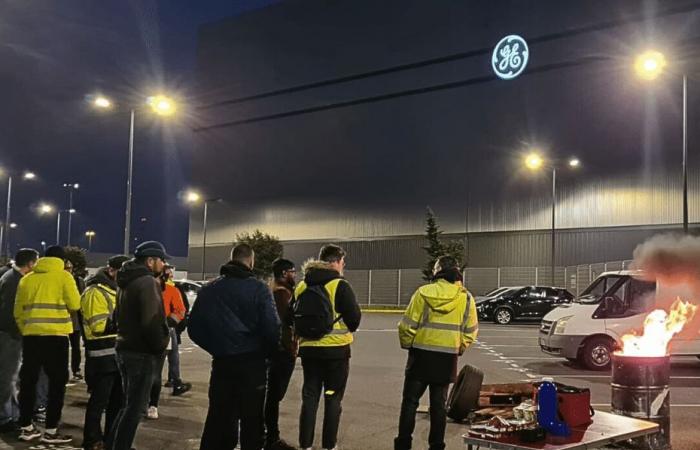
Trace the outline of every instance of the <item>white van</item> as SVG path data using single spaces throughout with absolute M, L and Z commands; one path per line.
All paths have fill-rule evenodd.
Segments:
M 612 351 L 621 345 L 621 336 L 643 328 L 643 323 L 648 313 L 657 308 L 656 299 L 689 293 L 681 290 L 677 286 L 671 287 L 657 286 L 656 282 L 647 281 L 640 278 L 641 272 L 630 271 L 604 272 L 576 299 L 572 303 L 559 306 L 547 314 L 542 320 L 539 335 L 539 344 L 543 352 L 578 362 L 592 370 L 605 370 L 610 367 Z M 684 337 L 682 333 L 670 342 L 671 355 L 700 355 L 700 336 L 696 333 L 693 338 Z

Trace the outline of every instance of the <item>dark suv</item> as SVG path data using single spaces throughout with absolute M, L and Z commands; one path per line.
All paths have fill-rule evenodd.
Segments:
M 496 323 L 505 325 L 517 318 L 530 318 L 537 319 L 541 318 L 554 308 L 562 304 L 570 303 L 574 296 L 565 289 L 548 287 L 531 286 L 512 287 L 492 297 L 487 297 L 477 301 L 477 309 L 480 320 L 492 320 Z

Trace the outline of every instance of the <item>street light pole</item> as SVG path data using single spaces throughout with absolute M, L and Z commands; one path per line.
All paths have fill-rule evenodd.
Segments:
M 209 200 L 205 200 L 203 210 L 203 236 L 202 259 L 202 265 L 201 269 L 202 273 L 202 281 L 205 281 L 206 277 L 206 248 L 207 228 L 208 206 Z
M 12 184 L 12 176 L 8 176 L 7 199 L 6 209 L 5 226 L 5 253 L 8 258 L 10 257 L 10 242 L 9 238 L 10 234 L 9 228 L 11 211 L 11 206 Z
M 556 251 L 556 184 L 556 167 L 552 166 L 552 215 L 551 238 L 551 286 L 554 287 L 555 285 Z
M 688 217 L 688 187 L 687 172 L 688 144 L 687 121 L 687 75 L 683 73 L 682 82 L 683 90 L 682 111 L 682 122 L 683 120 L 682 129 L 682 149 L 683 153 L 682 162 L 682 173 L 683 195 L 683 230 L 684 234 L 688 234 L 689 230 Z
M 61 213 L 60 209 L 57 213 L 57 217 L 56 234 L 56 244 L 57 246 L 60 245 L 60 227 L 61 217 Z
M 129 151 L 128 163 L 127 194 L 125 220 L 124 244 L 123 251 L 128 256 L 130 247 L 131 210 L 132 198 L 133 163 L 134 128 L 135 110 L 131 108 L 130 113 Z

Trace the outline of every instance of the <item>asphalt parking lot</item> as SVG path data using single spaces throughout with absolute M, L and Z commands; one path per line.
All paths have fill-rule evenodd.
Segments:
M 398 314 L 364 314 L 361 330 L 356 334 L 349 383 L 345 398 L 338 447 L 343 450 L 387 450 L 392 448 L 392 441 L 396 431 L 406 353 L 399 348 L 395 325 L 399 318 Z M 478 343 L 462 356 L 461 363 L 471 363 L 485 371 L 485 383 L 502 383 L 536 379 L 547 375 L 567 384 L 590 388 L 595 409 L 608 410 L 610 401 L 610 377 L 607 373 L 588 371 L 571 365 L 566 360 L 542 354 L 537 343 L 538 328 L 536 323 L 517 323 L 506 326 L 481 323 Z M 136 449 L 198 449 L 202 425 L 206 414 L 209 367 L 209 356 L 187 340 L 181 349 L 183 378 L 194 383 L 193 391 L 181 397 L 172 397 L 164 388 L 159 420 L 142 422 L 135 445 Z M 700 421 L 700 361 L 694 358 L 673 358 L 671 383 L 672 419 L 672 438 L 674 450 L 697 450 L 700 446 L 700 433 L 697 425 Z M 287 397 L 281 406 L 281 426 L 283 438 L 296 444 L 298 414 L 300 405 L 301 367 L 298 363 Z M 83 384 L 69 387 L 64 412 L 64 431 L 81 437 L 84 408 L 87 397 Z M 419 414 L 413 448 L 422 449 L 427 447 L 428 417 Z M 463 425 L 449 423 L 447 432 L 449 449 L 464 448 L 460 436 L 466 430 Z M 0 435 L 0 449 L 25 449 L 31 446 L 17 442 L 14 436 Z

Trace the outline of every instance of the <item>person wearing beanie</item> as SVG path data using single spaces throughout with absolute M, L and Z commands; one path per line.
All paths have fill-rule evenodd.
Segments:
M 86 288 L 81 297 L 81 309 L 86 349 L 85 378 L 90 394 L 85 413 L 83 440 L 83 448 L 87 450 L 100 450 L 104 448 L 105 437 L 122 405 L 123 399 L 121 378 L 117 364 L 115 347 L 117 338 L 113 315 L 116 305 L 116 293 L 117 289 L 116 276 L 123 263 L 130 259 L 124 255 L 116 255 L 108 259 L 108 264 L 86 280 Z M 103 412 L 105 416 L 105 427 L 103 431 L 101 425 Z
M 124 402 L 108 434 L 106 447 L 112 450 L 130 450 L 149 397 L 151 386 L 169 341 L 169 333 L 164 310 L 161 286 L 157 279 L 163 272 L 168 256 L 162 243 L 155 241 L 145 241 L 136 247 L 133 259 L 123 263 L 117 274 L 117 305 L 114 314 L 118 329 L 116 345 L 117 362 L 124 389 Z
M 68 380 L 68 336 L 74 331 L 70 313 L 80 309 L 80 295 L 72 275 L 64 270 L 65 252 L 61 246 L 52 246 L 47 249 L 44 257 L 38 259 L 33 271 L 24 276 L 19 282 L 14 307 L 14 315 L 17 326 L 23 338 L 22 347 L 22 363 L 20 371 L 20 441 L 30 441 L 41 436 L 41 441 L 48 444 L 62 444 L 72 442 L 71 436 L 61 434 L 58 430 L 65 394 L 65 387 Z M 41 369 L 46 373 L 48 380 L 48 402 L 46 414 L 46 428 L 43 435 L 32 422 L 38 380 Z
M 430 392 L 430 430 L 428 439 L 430 450 L 445 450 L 446 403 L 449 384 L 455 381 L 458 356 L 475 341 L 478 329 L 477 311 L 473 297 L 463 286 L 461 271 L 457 260 L 451 256 L 442 256 L 434 263 L 432 283 L 419 287 L 413 295 L 398 328 L 401 347 L 408 350 L 408 355 L 400 414 L 398 435 L 394 441 L 394 450 L 409 450 L 412 446 L 412 436 L 415 425 L 415 416 L 419 401 L 427 388 Z

